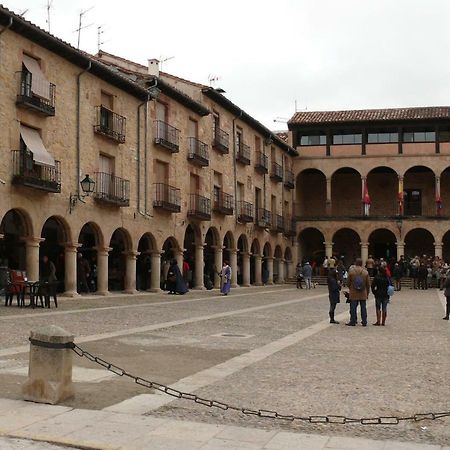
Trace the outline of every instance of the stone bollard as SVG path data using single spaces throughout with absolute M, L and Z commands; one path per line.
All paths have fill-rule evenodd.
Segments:
M 25 400 L 41 403 L 56 404 L 64 400 L 74 396 L 74 390 L 72 382 L 72 357 L 73 351 L 70 347 L 74 340 L 74 336 L 63 329 L 54 325 L 50 325 L 31 331 L 30 336 L 30 350 L 28 378 L 22 387 L 22 392 Z

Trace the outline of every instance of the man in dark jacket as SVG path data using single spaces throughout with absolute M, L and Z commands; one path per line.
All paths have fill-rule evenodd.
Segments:
M 361 310 L 361 318 L 363 327 L 367 326 L 367 313 L 366 304 L 370 290 L 370 280 L 369 275 L 366 269 L 362 267 L 362 258 L 357 258 L 354 265 L 349 272 L 348 277 L 349 296 L 350 304 L 350 321 L 345 325 L 350 326 L 355 326 L 357 322 L 357 308 L 359 303 Z

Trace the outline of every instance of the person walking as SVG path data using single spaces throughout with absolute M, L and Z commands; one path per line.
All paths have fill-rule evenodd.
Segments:
M 302 282 L 303 276 L 301 263 L 299 262 L 296 267 L 296 288 L 299 289 L 303 289 L 302 286 Z
M 330 324 L 339 324 L 339 322 L 335 320 L 335 311 L 337 303 L 340 303 L 340 293 L 341 287 L 338 281 L 336 269 L 330 270 L 327 278 L 327 282 L 329 295 L 330 308 L 329 310 Z
M 311 289 L 312 285 L 311 281 L 312 275 L 312 268 L 309 262 L 307 261 L 304 265 L 302 269 L 302 271 L 303 277 L 305 281 L 306 289 Z
M 220 288 L 221 293 L 225 296 L 230 292 L 231 286 L 231 273 L 232 275 L 231 268 L 227 260 L 224 260 L 222 269 L 219 275 L 221 278 L 221 290 Z
M 176 259 L 171 259 L 170 266 L 167 275 L 168 290 L 168 294 L 172 294 L 173 295 L 178 294 L 182 295 L 188 292 L 188 288 L 185 282 L 181 272 L 178 266 Z
M 450 312 L 450 271 L 448 271 L 446 279 L 444 285 L 445 291 L 444 289 L 444 294 L 446 298 L 446 314 L 443 318 L 443 320 L 449 320 Z
M 90 267 L 88 261 L 84 258 L 82 253 L 80 251 L 77 255 L 77 274 L 78 294 L 83 292 L 88 293 L 89 289 L 87 279 L 90 273 Z
M 387 315 L 387 305 L 389 301 L 388 289 L 390 282 L 384 267 L 380 267 L 378 271 L 373 280 L 371 287 L 372 292 L 375 298 L 376 312 L 377 321 L 372 324 L 375 326 L 385 326 L 386 319 Z
M 361 314 L 362 326 L 367 327 L 367 313 L 366 304 L 370 288 L 370 280 L 369 275 L 366 269 L 362 267 L 362 258 L 357 258 L 353 267 L 349 271 L 348 280 L 350 307 L 350 321 L 345 325 L 350 326 L 356 326 L 357 322 L 357 307 L 360 306 Z
M 396 291 L 400 291 L 401 289 L 401 280 L 403 275 L 402 270 L 402 269 L 397 261 L 394 266 L 393 272 L 394 286 Z

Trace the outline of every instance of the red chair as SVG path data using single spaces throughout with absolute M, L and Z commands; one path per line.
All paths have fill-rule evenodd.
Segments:
M 25 306 L 25 302 L 26 272 L 17 270 L 9 270 L 9 280 L 6 289 L 5 302 L 5 306 L 12 305 L 12 301 L 15 294 L 17 297 L 17 303 L 18 307 Z

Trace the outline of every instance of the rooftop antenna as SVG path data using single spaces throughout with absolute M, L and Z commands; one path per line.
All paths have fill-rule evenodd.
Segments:
M 275 117 L 277 118 L 273 119 L 273 122 L 280 123 L 286 123 L 290 120 L 288 118 L 282 117 Z
M 166 57 L 162 56 L 160 56 L 160 60 L 159 62 L 160 66 L 159 68 L 161 72 L 162 70 L 163 66 L 163 62 L 164 64 L 165 62 L 175 58 L 175 56 Z
M 20 14 L 19 12 L 19 16 L 24 17 L 25 15 L 29 10 L 30 9 L 27 9 L 23 10 Z
M 51 9 L 53 5 L 53 0 L 47 0 L 47 6 L 46 4 L 47 14 L 47 19 L 46 21 L 48 25 L 48 31 L 50 34 L 51 29 L 50 12 Z
M 82 30 L 89 27 L 93 25 L 92 23 L 88 25 L 82 26 L 82 20 L 85 14 L 94 8 L 93 6 L 85 10 L 82 10 L 79 15 L 79 24 L 78 28 L 73 32 L 78 32 L 78 36 L 77 47 L 79 50 L 80 44 L 81 30 Z
M 220 76 L 212 74 L 209 74 L 208 77 L 208 79 L 210 87 L 212 87 L 220 80 Z
M 106 42 L 102 41 L 101 35 L 105 32 L 104 31 L 102 28 L 103 26 L 101 25 L 97 27 L 97 42 L 98 54 L 100 51 L 101 45 L 102 45 Z

